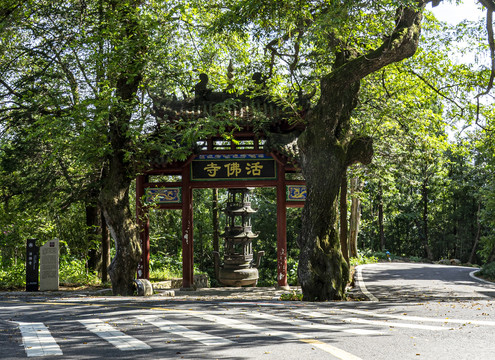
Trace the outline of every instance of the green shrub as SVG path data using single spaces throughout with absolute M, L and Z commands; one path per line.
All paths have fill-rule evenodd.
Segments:
M 420 257 L 415 256 L 411 256 L 410 258 L 409 256 L 409 261 L 413 262 L 417 262 L 417 263 L 425 261 L 424 260 L 424 259 Z
M 182 263 L 180 259 L 168 256 L 161 252 L 159 252 L 150 256 L 150 280 L 158 281 L 162 280 L 166 280 L 174 278 L 182 278 Z M 195 267 L 195 274 L 199 273 Z
M 298 260 L 291 258 L 287 258 L 287 267 L 288 271 L 287 275 L 288 279 L 288 284 L 291 285 L 296 286 L 298 283 L 298 273 L 297 275 L 298 267 Z
M 482 267 L 478 273 L 481 276 L 486 279 L 495 281 L 495 262 L 491 262 L 491 263 L 486 264 Z
M 0 289 L 12 290 L 15 289 L 20 289 L 25 287 L 25 281 L 26 277 L 25 272 L 25 263 L 16 263 L 18 264 L 13 264 L 9 267 L 0 269 Z
M 89 272 L 86 266 L 86 261 L 81 259 L 75 259 L 68 256 L 61 256 L 59 262 L 59 283 L 67 285 L 95 285 L 100 283 L 100 279 L 98 278 L 98 274 L 94 272 Z
M 299 292 L 293 291 L 290 293 L 285 293 L 280 296 L 280 300 L 283 301 L 302 301 L 303 297 L 303 294 Z
M 378 262 L 378 258 L 376 256 L 366 253 L 358 252 L 358 257 L 354 257 L 350 258 L 350 264 L 351 266 L 364 265 L 362 264 L 376 263 Z

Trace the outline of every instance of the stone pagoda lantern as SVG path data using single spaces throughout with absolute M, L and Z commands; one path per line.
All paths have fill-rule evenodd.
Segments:
M 219 280 L 223 285 L 230 286 L 256 286 L 259 277 L 258 268 L 264 251 L 259 251 L 257 254 L 256 264 L 253 263 L 253 255 L 252 240 L 259 236 L 252 232 L 251 215 L 257 212 L 251 208 L 250 195 L 252 189 L 248 188 L 232 188 L 228 190 L 228 198 L 226 207 L 224 211 L 226 215 L 226 223 L 224 236 L 224 264 L 219 273 Z M 219 252 L 214 252 L 215 256 L 219 257 Z

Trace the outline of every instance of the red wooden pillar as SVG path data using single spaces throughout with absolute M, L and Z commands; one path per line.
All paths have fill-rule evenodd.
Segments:
M 182 252 L 183 278 L 182 287 L 185 289 L 191 288 L 194 282 L 193 279 L 194 256 L 193 249 L 193 194 L 190 182 L 190 168 L 187 164 L 183 169 L 182 174 Z
M 286 195 L 285 172 L 284 165 L 279 162 L 277 168 L 278 179 L 277 184 L 277 282 L 279 287 L 284 288 L 288 288 L 287 275 L 287 248 L 286 225 L 286 216 L 287 212 L 286 203 Z
M 142 252 L 140 263 L 138 265 L 137 274 L 137 278 L 142 279 L 149 279 L 150 244 L 149 237 L 149 219 L 146 215 L 146 211 L 143 205 L 142 200 L 145 194 L 145 190 L 144 185 L 147 180 L 147 176 L 143 175 L 139 175 L 136 180 L 136 212 L 137 222 Z

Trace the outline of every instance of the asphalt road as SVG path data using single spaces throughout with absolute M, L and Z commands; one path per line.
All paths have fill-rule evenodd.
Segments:
M 425 267 L 394 263 L 361 267 L 361 284 L 368 294 L 375 296 L 375 301 L 328 302 L 324 303 L 284 302 L 274 300 L 244 301 L 223 299 L 202 301 L 196 299 L 152 297 L 148 298 L 98 297 L 84 296 L 67 298 L 39 296 L 18 296 L 0 295 L 0 359 L 38 358 L 57 359 L 227 359 L 330 359 L 356 360 L 363 359 L 495 359 L 495 303 L 491 295 L 495 285 L 478 282 L 469 275 L 470 271 L 446 267 Z M 434 291 L 437 286 L 440 294 L 450 295 L 446 299 Z M 413 296 L 413 289 L 419 292 Z
M 414 263 L 399 263 L 394 262 L 363 265 L 357 268 L 358 288 L 366 295 L 369 300 L 408 302 L 412 301 L 481 300 L 493 300 L 495 296 L 495 284 L 484 281 L 475 277 L 474 273 L 479 269 L 469 267 Z

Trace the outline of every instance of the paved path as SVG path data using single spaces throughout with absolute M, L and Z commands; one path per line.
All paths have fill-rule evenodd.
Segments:
M 409 263 L 383 263 L 362 265 L 357 268 L 356 277 L 357 288 L 371 301 L 416 301 L 477 300 L 490 300 L 495 298 L 495 284 L 486 282 L 473 276 L 477 269 L 469 267 L 428 264 Z
M 29 358 L 86 360 L 91 359 L 119 359 L 140 360 L 159 359 L 300 360 L 321 360 L 432 359 L 436 360 L 491 359 L 495 351 L 495 322 L 494 303 L 487 301 L 458 303 L 438 302 L 419 304 L 380 302 L 325 302 L 319 303 L 267 301 L 191 301 L 154 298 L 143 301 L 139 298 L 101 297 L 73 298 L 40 300 L 0 299 L 0 359 L 7 360 Z
M 263 359 L 282 360 L 339 359 L 343 360 L 408 359 L 460 360 L 491 359 L 495 351 L 495 284 L 482 282 L 472 276 L 473 268 L 419 264 L 395 263 L 382 263 L 358 267 L 357 286 L 371 301 L 326 302 L 318 303 L 277 301 L 283 291 L 275 288 L 234 288 L 202 289 L 195 291 L 165 291 L 151 297 L 115 297 L 95 296 L 96 292 L 78 291 L 0 293 L 0 358 L 12 360 L 22 358 L 71 359 L 108 358 L 137 360 L 155 358 L 218 359 Z
M 148 297 L 133 297 L 131 298 L 144 301 L 147 299 L 168 299 L 198 301 L 223 300 L 237 300 L 256 301 L 279 300 L 281 295 L 293 291 L 301 291 L 300 287 L 291 287 L 290 290 L 285 290 L 275 287 L 247 287 L 243 288 L 233 287 L 222 287 L 220 288 L 200 288 L 196 290 L 164 289 L 159 289 L 155 290 L 155 295 Z M 30 292 L 20 291 L 0 292 L 0 298 L 42 299 L 49 298 L 77 298 L 94 297 L 111 296 L 111 289 L 95 290 L 84 290 L 86 289 L 76 290 L 65 289 L 57 291 L 46 291 Z

